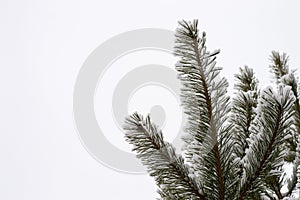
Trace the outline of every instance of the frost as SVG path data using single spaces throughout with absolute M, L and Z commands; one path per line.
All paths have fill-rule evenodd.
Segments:
M 283 140 L 287 140 L 293 137 L 291 136 L 293 135 L 288 134 L 283 138 Z
M 238 157 L 234 159 L 233 162 L 234 163 L 240 163 L 241 161 L 242 160 Z

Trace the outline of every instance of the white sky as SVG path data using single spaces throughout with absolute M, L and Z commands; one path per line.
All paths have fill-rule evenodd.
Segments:
M 300 4 L 297 0 L 276 1 L 272 0 L 260 1 L 256 0 L 248 1 L 206 1 L 198 0 L 180 1 L 168 0 L 160 1 L 156 0 L 148 1 L 133 0 L 125 1 L 78 1 L 56 0 L 52 1 L 24 0 L 0 0 L 0 117 L 1 121 L 0 130 L 0 199 L 11 200 L 62 200 L 68 199 L 77 200 L 86 199 L 90 200 L 109 199 L 138 199 L 153 200 L 156 196 L 154 180 L 146 175 L 133 175 L 119 173 L 103 166 L 91 157 L 81 144 L 76 132 L 73 120 L 72 101 L 75 80 L 83 62 L 98 45 L 115 35 L 138 28 L 159 28 L 175 30 L 178 20 L 199 18 L 200 29 L 207 31 L 208 48 L 212 50 L 220 47 L 221 51 L 218 62 L 224 69 L 223 74 L 229 79 L 232 87 L 233 74 L 237 68 L 246 64 L 254 68 L 261 83 L 265 85 L 271 80 L 268 67 L 270 53 L 272 49 L 286 52 L 290 55 L 292 68 L 299 68 L 300 63 L 299 36 Z

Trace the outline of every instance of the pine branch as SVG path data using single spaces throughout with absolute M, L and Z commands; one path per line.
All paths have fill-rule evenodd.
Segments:
M 294 163 L 294 168 L 293 173 L 288 185 L 288 192 L 284 195 L 285 197 L 291 195 L 293 191 L 296 187 L 297 181 L 297 168 L 300 164 L 300 161 L 296 160 L 295 154 L 297 146 L 297 138 L 300 134 L 300 106 L 299 83 L 295 76 L 295 71 L 290 72 L 288 64 L 288 58 L 285 53 L 281 54 L 277 52 L 273 51 L 271 57 L 273 64 L 270 66 L 271 70 L 274 74 L 275 80 L 278 85 L 283 84 L 290 87 L 296 99 L 293 108 L 295 112 L 294 117 L 294 123 L 295 129 L 293 126 L 290 130 L 292 137 L 286 139 L 285 144 L 289 151 L 286 157 L 286 161 Z
M 240 69 L 240 73 L 235 76 L 238 81 L 235 85 L 236 95 L 230 107 L 229 98 L 226 94 L 228 86 L 226 79 L 220 76 L 221 67 L 216 67 L 216 56 L 220 51 L 210 53 L 206 48 L 206 37 L 205 33 L 199 35 L 198 20 L 191 22 L 181 21 L 176 32 L 176 38 L 175 55 L 181 58 L 176 65 L 182 85 L 181 93 L 183 106 L 188 117 L 187 131 L 189 135 L 185 140 L 185 160 L 181 155 L 177 155 L 173 146 L 163 140 L 162 132 L 151 122 L 149 116 L 144 120 L 142 116 L 136 113 L 128 118 L 124 127 L 126 131 L 125 138 L 131 144 L 138 157 L 147 168 L 150 175 L 154 177 L 159 188 L 158 192 L 163 200 L 185 199 L 208 200 L 245 200 L 261 199 L 268 200 L 286 199 L 296 192 L 300 193 L 300 105 L 299 84 L 294 72 L 289 72 L 288 57 L 273 50 L 271 58 L 273 63 L 270 67 L 278 86 L 277 94 L 270 88 L 265 89 L 262 93 L 258 92 L 256 79 L 252 69 L 245 67 Z M 288 160 L 294 164 L 294 172 L 292 177 L 288 182 L 289 191 L 285 193 L 280 192 L 284 182 L 283 164 Z M 290 149 L 288 158 L 286 149 Z
M 232 111 L 231 122 L 234 126 L 233 130 L 235 142 L 236 142 L 235 147 L 235 153 L 240 160 L 244 159 L 246 149 L 249 148 L 250 126 L 252 126 L 256 114 L 255 110 L 257 106 L 257 101 L 258 95 L 257 86 L 258 82 L 254 75 L 253 70 L 246 66 L 239 69 L 239 74 L 235 75 L 237 82 L 234 86 L 237 91 L 236 96 L 233 100 L 232 105 Z M 241 173 L 244 166 L 241 164 Z
M 285 130 L 292 125 L 292 120 L 289 119 L 293 116 L 292 108 L 295 99 L 288 87 L 279 87 L 279 94 L 275 94 L 272 89 L 269 88 L 264 91 L 260 100 L 259 115 L 257 118 L 257 126 L 252 128 L 254 133 L 251 136 L 252 141 L 250 147 L 246 154 L 244 161 L 245 165 L 245 172 L 241 182 L 241 190 L 238 200 L 248 199 L 247 195 L 252 193 L 259 192 L 258 188 L 264 185 L 264 179 L 271 176 L 282 173 L 275 170 L 279 167 L 283 165 L 283 160 L 284 154 L 282 151 L 281 145 L 285 138 Z
M 242 92 L 254 91 L 256 94 L 257 92 L 258 85 L 258 81 L 257 79 L 254 75 L 253 69 L 249 68 L 248 66 L 244 66 L 244 68 L 239 68 L 239 73 L 237 74 L 235 74 L 235 79 L 236 77 L 237 82 L 234 86 L 237 91 L 244 91 Z
M 233 160 L 232 151 L 233 144 L 231 141 L 231 136 L 229 133 L 232 126 L 226 126 L 226 122 L 229 110 L 229 99 L 226 95 L 228 84 L 226 80 L 219 75 L 221 68 L 216 67 L 215 56 L 219 51 L 211 53 L 206 50 L 206 44 L 205 32 L 200 38 L 197 26 L 199 21 L 195 20 L 193 23 L 184 21 L 179 22 L 180 28 L 176 32 L 176 38 L 175 55 L 179 56 L 180 60 L 176 67 L 179 73 L 179 77 L 183 84 L 182 93 L 182 97 L 184 107 L 189 120 L 189 132 L 191 137 L 187 146 L 187 156 L 201 180 L 205 180 L 204 184 L 205 186 L 204 190 L 208 199 L 218 199 L 222 200 L 231 195 L 233 191 L 236 164 Z
M 274 79 L 276 80 L 276 83 L 279 83 L 281 78 L 285 75 L 289 73 L 289 69 L 288 62 L 289 58 L 284 52 L 281 56 L 279 52 L 273 51 L 272 50 L 272 54 L 270 58 L 272 65 L 270 65 L 271 71 L 274 75 Z
M 136 113 L 126 119 L 126 123 L 124 127 L 126 131 L 125 137 L 128 142 L 134 146 L 133 151 L 137 151 L 137 156 L 147 168 L 150 175 L 154 177 L 160 189 L 159 192 L 161 195 L 162 199 L 181 199 L 185 198 L 195 200 L 205 200 L 200 188 L 196 181 L 191 177 L 189 175 L 189 170 L 185 164 L 183 158 L 175 153 L 174 147 L 170 144 L 164 141 L 162 133 L 156 126 L 151 123 L 149 115 L 144 121 L 142 116 Z
M 295 76 L 295 71 L 293 71 L 288 74 L 284 75 L 286 76 L 281 77 L 281 82 L 285 85 L 290 86 L 293 93 L 296 98 L 295 105 L 294 103 L 295 117 L 295 122 L 296 130 L 299 136 L 300 134 L 300 100 L 299 87 L 299 83 Z

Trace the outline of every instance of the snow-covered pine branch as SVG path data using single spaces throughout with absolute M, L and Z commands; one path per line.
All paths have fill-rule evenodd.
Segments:
M 300 195 L 300 127 L 299 82 L 294 71 L 290 71 L 288 65 L 288 58 L 286 54 L 280 54 L 274 51 L 271 56 L 272 63 L 270 67 L 278 86 L 276 90 L 268 88 L 260 92 L 253 70 L 247 67 L 241 68 L 240 73 L 236 75 L 237 82 L 234 87 L 237 91 L 231 104 L 227 95 L 228 82 L 220 74 L 221 68 L 216 66 L 216 56 L 220 51 L 210 53 L 206 47 L 206 37 L 205 33 L 200 34 L 198 28 L 198 20 L 191 22 L 181 21 L 176 32 L 176 38 L 175 55 L 180 58 L 176 66 L 182 85 L 181 93 L 183 106 L 188 117 L 184 149 L 184 155 L 177 155 L 173 146 L 163 140 L 162 132 L 151 122 L 149 116 L 144 120 L 142 116 L 136 113 L 127 118 L 125 126 L 126 134 L 126 140 L 133 145 L 133 149 L 146 167 L 150 175 L 154 177 L 159 188 L 158 192 L 163 200 L 183 200 L 187 199 L 212 200 L 292 200 L 296 192 Z M 283 166 L 287 162 L 294 164 L 293 176 L 285 182 Z M 286 183 L 288 191 L 284 193 L 282 189 Z
M 226 79 L 220 76 L 221 68 L 216 66 L 216 55 L 219 51 L 211 53 L 207 50 L 205 33 L 200 34 L 198 28 L 198 22 L 196 19 L 193 23 L 184 21 L 179 22 L 180 27 L 176 30 L 175 53 L 180 59 L 176 66 L 183 86 L 181 91 L 182 97 L 182 102 L 189 120 L 189 125 L 188 130 L 191 137 L 186 149 L 188 161 L 192 165 L 197 176 L 203 181 L 204 189 L 208 199 L 227 199 L 234 191 L 234 183 L 236 180 L 235 173 L 237 166 L 232 153 L 234 144 L 229 133 L 231 128 L 228 124 L 228 115 L 230 110 L 229 97 L 226 95 L 228 84 Z
M 154 177 L 159 187 L 159 192 L 163 199 L 180 199 L 203 200 L 205 199 L 203 195 L 200 187 L 194 179 L 193 177 L 189 176 L 189 170 L 185 164 L 183 158 L 179 155 L 177 155 L 173 146 L 167 142 L 164 141 L 162 132 L 155 125 L 151 123 L 149 115 L 144 121 L 142 116 L 136 113 L 127 118 L 124 127 L 126 131 L 125 137 L 128 142 L 133 145 L 133 151 L 137 152 L 137 156 L 147 168 L 150 175 Z
M 240 192 L 238 196 L 238 200 L 249 199 L 253 199 L 253 196 L 258 194 L 265 190 L 266 177 L 277 176 L 283 173 L 277 169 L 284 164 L 284 160 L 285 152 L 283 151 L 282 144 L 285 139 L 286 129 L 290 127 L 293 123 L 291 119 L 294 113 L 292 109 L 295 99 L 289 87 L 280 86 L 278 93 L 274 92 L 271 88 L 268 88 L 263 91 L 259 100 L 258 110 L 258 114 L 256 118 L 255 126 L 251 126 L 250 147 L 246 151 L 246 155 L 242 161 L 245 166 L 244 173 L 241 179 L 240 188 Z
M 295 77 L 296 70 L 290 70 L 288 64 L 289 58 L 285 53 L 281 54 L 275 51 L 272 51 L 271 60 L 272 62 L 270 66 L 271 71 L 278 86 L 282 85 L 282 84 L 290 87 L 296 99 L 293 108 L 295 113 L 293 117 L 294 122 L 293 126 L 290 127 L 288 131 L 290 132 L 291 137 L 287 138 L 284 142 L 284 144 L 287 150 L 285 161 L 294 164 L 291 178 L 288 181 L 288 192 L 282 195 L 285 197 L 291 195 L 296 189 L 296 185 L 299 180 L 297 177 L 297 169 L 300 164 L 300 160 L 295 156 L 298 152 L 296 149 L 298 144 L 297 139 L 300 135 L 300 101 L 299 84 L 299 80 Z
M 234 136 L 235 146 L 235 152 L 237 159 L 242 160 L 244 159 L 246 149 L 250 148 L 249 147 L 250 128 L 253 124 L 254 119 L 256 115 L 256 111 L 258 94 L 257 87 L 258 89 L 258 81 L 254 75 L 254 73 L 252 69 L 246 66 L 239 69 L 239 73 L 235 75 L 236 81 L 235 88 L 236 92 L 235 96 L 232 101 L 231 123 L 233 124 L 233 129 L 232 131 Z M 241 175 L 244 165 L 240 163 L 240 171 L 239 175 Z

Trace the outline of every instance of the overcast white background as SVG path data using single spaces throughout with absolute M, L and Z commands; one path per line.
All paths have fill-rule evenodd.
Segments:
M 81 66 L 90 53 L 103 42 L 115 35 L 134 29 L 145 28 L 159 28 L 176 30 L 178 20 L 199 18 L 200 29 L 207 31 L 209 49 L 221 49 L 218 61 L 219 65 L 224 67 L 224 75 L 229 79 L 232 88 L 233 74 L 238 68 L 246 64 L 254 68 L 262 85 L 266 85 L 270 79 L 268 66 L 271 49 L 287 52 L 291 58 L 290 65 L 294 68 L 300 68 L 300 42 L 299 38 L 300 4 L 297 0 L 276 1 L 272 0 L 262 1 L 205 1 L 199 0 L 191 1 L 158 0 L 144 1 L 139 0 L 115 1 L 70 1 L 62 0 L 58 1 L 0 0 L 0 148 L 0 200 L 62 200 L 139 199 L 151 200 L 157 198 L 155 183 L 148 175 L 133 175 L 116 172 L 102 165 L 92 158 L 82 145 L 75 129 L 72 107 L 74 83 Z M 117 145 L 121 140 L 110 138 Z

